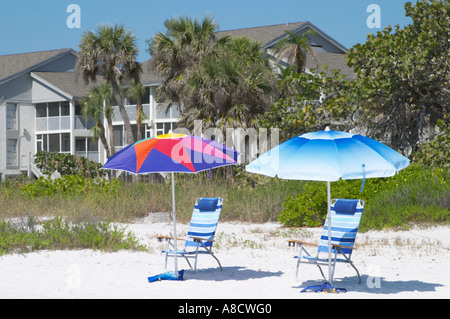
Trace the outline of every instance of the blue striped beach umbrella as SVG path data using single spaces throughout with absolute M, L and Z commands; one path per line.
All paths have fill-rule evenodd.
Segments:
M 328 216 L 331 216 L 330 211 L 331 199 L 330 182 L 334 181 L 352 179 L 363 179 L 361 191 L 363 190 L 365 178 L 377 178 L 393 176 L 401 170 L 410 165 L 409 159 L 383 144 L 370 138 L 356 134 L 331 130 L 327 127 L 324 131 L 308 133 L 292 138 L 268 151 L 247 166 L 246 171 L 273 177 L 277 176 L 282 179 L 322 181 L 327 181 Z M 331 283 L 331 227 L 328 227 L 329 278 Z M 332 220 L 328 219 L 329 226 Z

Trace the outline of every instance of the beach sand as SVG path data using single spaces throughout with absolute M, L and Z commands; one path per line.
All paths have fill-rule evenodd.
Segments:
M 356 242 L 357 248 L 351 257 L 361 274 L 362 283 L 358 284 L 356 273 L 349 265 L 339 264 L 336 269 L 334 286 L 347 289 L 346 293 L 335 294 L 313 293 L 299 293 L 305 286 L 322 284 L 324 280 L 315 266 L 301 265 L 298 278 L 295 277 L 296 249 L 288 246 L 287 239 L 298 239 L 317 243 L 322 229 L 287 229 L 276 223 L 252 224 L 221 222 L 217 231 L 214 251 L 224 268 L 221 272 L 214 258 L 204 255 L 199 257 L 197 273 L 192 271 L 184 260 L 179 259 L 179 269 L 184 269 L 184 280 L 148 282 L 148 277 L 164 273 L 164 257 L 160 252 L 166 245 L 154 239 L 156 235 L 171 235 L 172 225 L 168 222 L 155 222 L 146 218 L 127 225 L 121 225 L 131 231 L 145 244 L 151 247 L 151 252 L 122 251 L 110 253 L 89 250 L 67 251 L 42 251 L 26 254 L 13 254 L 0 257 L 0 298 L 75 299 L 124 299 L 288 299 L 317 298 L 386 298 L 390 299 L 403 298 L 425 299 L 432 298 L 445 299 L 450 297 L 450 226 L 438 226 L 427 228 L 417 228 L 407 231 L 374 231 L 358 234 Z M 186 233 L 188 225 L 178 224 L 177 231 L 180 238 Z M 173 270 L 173 257 L 168 263 L 168 270 Z M 325 275 L 329 271 L 324 267 Z

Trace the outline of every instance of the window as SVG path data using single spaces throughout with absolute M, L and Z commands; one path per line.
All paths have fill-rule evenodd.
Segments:
M 66 101 L 67 102 L 61 102 L 61 116 L 69 116 L 70 114 L 70 103 Z
M 145 88 L 145 93 L 143 97 L 141 99 L 142 104 L 149 104 L 150 102 L 150 88 L 148 87 Z
M 64 102 L 60 102 L 42 103 L 36 104 L 36 117 L 39 118 L 49 117 L 68 116 L 70 115 L 70 102 L 66 101 L 62 101 Z M 81 108 L 80 111 L 81 113 Z
M 15 139 L 8 139 L 7 142 L 7 166 L 16 166 L 17 164 L 17 140 Z
M 119 146 L 123 146 L 124 144 L 124 133 L 123 126 L 115 126 L 113 127 L 114 141 L 114 146 L 118 147 Z
M 133 97 L 128 97 L 126 100 L 126 105 L 137 105 L 137 99 Z
M 36 148 L 37 152 L 43 151 L 44 150 L 43 145 L 43 136 L 41 134 L 37 134 L 39 135 L 36 135 L 36 146 L 37 146 Z
M 70 152 L 71 146 L 70 133 L 61 133 L 59 134 L 40 134 L 36 135 L 36 149 L 38 152 L 42 150 L 42 151 L 57 152 Z
M 7 129 L 17 129 L 17 105 L 15 104 L 7 104 Z
M 60 134 L 49 134 L 48 137 L 48 151 L 53 152 L 60 152 Z
M 76 145 L 75 143 L 76 154 L 80 156 L 88 158 L 90 160 L 99 161 L 99 156 L 98 143 L 91 140 L 93 139 L 89 137 L 78 137 L 75 141 Z
M 75 148 L 77 152 L 85 152 L 86 150 L 86 138 L 82 137 L 77 137 L 75 143 Z
M 45 103 L 41 103 L 36 105 L 36 117 L 39 118 L 47 117 L 47 104 Z
M 59 102 L 55 102 L 57 103 L 48 103 L 48 116 L 51 117 L 56 117 L 60 115 L 59 112 Z
M 167 134 L 171 131 L 173 132 L 177 127 L 177 123 L 173 122 L 166 122 L 164 123 L 157 123 L 156 126 L 156 131 L 157 135 Z
M 61 152 L 70 152 L 70 144 L 71 146 L 70 139 L 70 133 L 62 133 L 61 136 Z
M 98 142 L 96 141 L 92 141 L 92 139 L 91 138 L 87 138 L 88 147 L 88 151 L 91 152 L 98 152 Z
M 82 115 L 82 106 L 80 102 L 78 101 L 76 101 L 75 104 L 75 115 Z

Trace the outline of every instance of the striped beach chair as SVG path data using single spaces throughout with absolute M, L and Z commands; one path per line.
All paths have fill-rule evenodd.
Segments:
M 332 269 L 331 276 L 333 280 L 336 263 L 343 263 L 348 264 L 356 271 L 360 284 L 361 280 L 359 272 L 351 260 L 351 256 L 354 248 L 354 244 L 364 207 L 364 200 L 334 199 L 331 204 L 331 231 L 332 261 L 331 265 Z M 289 246 L 299 246 L 299 254 L 294 258 L 297 258 L 296 275 L 297 276 L 300 264 L 308 264 L 317 265 L 324 279 L 328 280 L 325 276 L 320 266 L 328 266 L 328 216 L 327 216 L 322 233 L 319 244 L 312 244 L 297 240 L 288 240 Z M 305 246 L 312 246 L 317 247 L 317 253 L 314 257 L 306 250 Z
M 196 271 L 197 267 L 198 254 L 210 254 L 218 263 L 221 271 L 223 270 L 219 260 L 212 251 L 212 247 L 218 222 L 222 208 L 223 198 L 197 198 L 188 230 L 186 239 L 176 239 L 185 241 L 184 250 L 178 249 L 176 254 L 180 257 L 184 257 L 190 268 Z M 168 240 L 167 249 L 162 252 L 165 253 L 165 266 L 167 269 L 167 263 L 168 257 L 174 257 L 174 251 L 169 247 L 174 245 L 171 242 L 172 237 L 161 236 L 157 236 L 158 240 Z M 194 268 L 189 261 L 189 257 L 195 259 Z

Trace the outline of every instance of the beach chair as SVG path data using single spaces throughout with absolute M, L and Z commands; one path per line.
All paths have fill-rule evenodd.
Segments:
M 330 280 L 333 280 L 336 263 L 343 263 L 348 264 L 356 271 L 360 284 L 361 280 L 359 272 L 351 260 L 351 256 L 354 246 L 356 236 L 364 207 L 364 200 L 337 199 L 333 199 L 331 206 L 331 231 L 332 261 L 331 265 L 332 269 Z M 288 240 L 289 246 L 299 246 L 299 254 L 294 258 L 297 258 L 296 275 L 297 276 L 300 264 L 304 264 L 317 265 L 324 279 L 328 280 L 324 275 L 321 266 L 328 266 L 328 217 L 325 222 L 319 244 L 312 244 L 297 240 Z M 317 254 L 313 257 L 304 246 L 313 246 L 317 247 Z
M 178 249 L 177 252 L 177 257 L 183 257 L 187 262 L 190 268 L 196 271 L 197 267 L 198 254 L 210 254 L 218 263 L 221 271 L 223 270 L 219 260 L 212 251 L 212 247 L 218 222 L 222 208 L 223 198 L 198 198 L 196 201 L 186 238 L 187 239 L 176 239 L 179 240 L 185 241 L 184 250 Z M 156 236 L 159 241 L 167 240 L 167 249 L 162 252 L 165 253 L 165 266 L 167 269 L 167 263 L 168 257 L 174 257 L 172 237 L 162 236 Z M 189 261 L 190 258 L 195 259 L 194 269 Z

